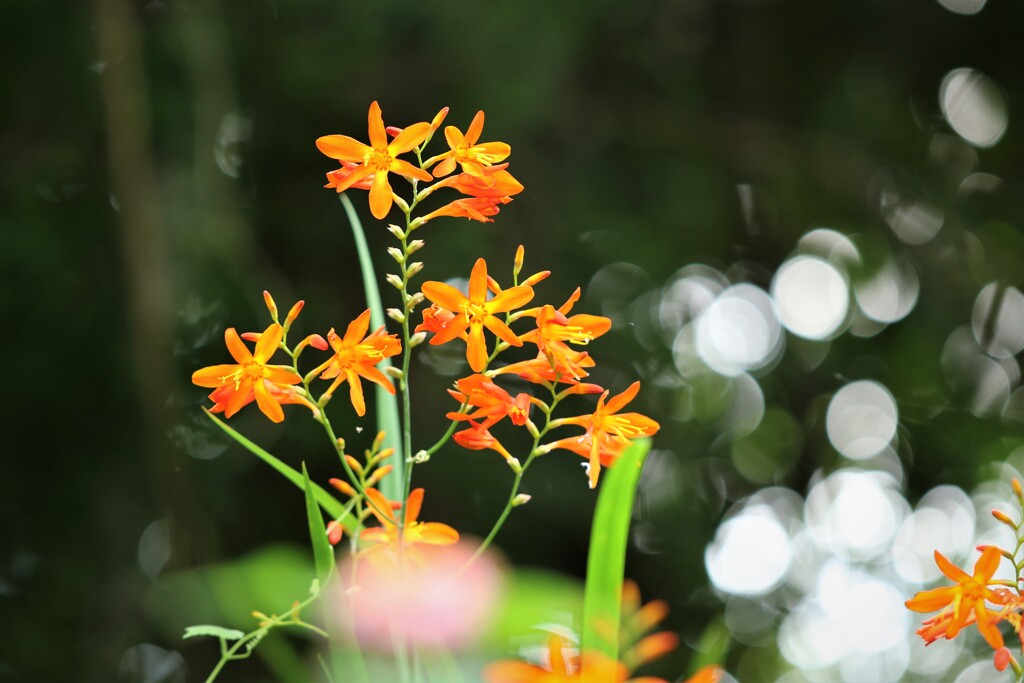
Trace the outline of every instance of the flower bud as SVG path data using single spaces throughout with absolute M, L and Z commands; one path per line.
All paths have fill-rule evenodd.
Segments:
M 420 239 L 416 239 L 409 243 L 407 247 L 407 254 L 411 254 L 414 253 L 423 247 L 425 244 L 424 240 Z
M 1015 494 L 1019 500 L 1024 500 L 1024 490 L 1022 490 L 1022 486 L 1020 480 L 1014 478 L 1011 483 Z
M 376 452 L 383 444 L 386 437 L 386 431 L 381 430 L 376 434 L 372 443 L 372 450 Z
M 412 459 L 412 463 L 421 464 L 429 461 L 431 455 L 425 450 L 419 450 Z
M 388 317 L 389 317 L 397 322 L 401 323 L 405 321 L 405 315 L 399 309 L 395 308 L 388 308 L 387 313 Z
M 286 331 L 296 319 L 304 306 L 304 301 L 300 300 L 290 309 L 283 326 Z
M 415 308 L 425 301 L 425 297 L 421 292 L 417 292 L 410 296 L 406 304 L 406 309 L 411 310 Z
M 397 275 L 389 272 L 386 276 L 386 281 L 390 284 L 397 289 L 401 290 L 404 286 L 401 278 Z
M 270 314 L 271 318 L 274 322 L 278 322 L 278 310 L 275 302 L 270 293 L 266 290 L 264 290 L 263 295 L 266 306 Z
M 341 540 L 343 535 L 344 527 L 336 521 L 333 520 L 327 524 L 326 531 L 329 542 L 333 545 L 337 545 Z
M 512 503 L 512 507 L 516 507 L 524 505 L 530 501 L 532 497 L 527 494 L 520 493 L 515 496 Z
M 328 350 L 329 346 L 328 342 L 319 334 L 312 334 L 305 338 L 304 343 L 318 350 L 323 351 Z
M 399 239 L 404 239 L 406 236 L 403 230 L 398 226 L 394 224 L 388 224 L 387 230 Z
M 514 259 L 514 263 L 513 272 L 514 277 L 518 277 L 523 265 L 524 257 L 524 247 L 521 243 L 517 248 Z
M 998 521 L 1014 529 L 1017 528 L 1015 523 L 1010 519 L 1008 515 L 999 510 L 992 510 L 991 515 Z
M 506 462 L 511 469 L 517 474 L 523 473 L 522 467 L 520 461 L 513 457 L 506 460 Z
M 395 366 L 389 366 L 384 368 L 383 372 L 387 375 L 395 379 L 401 380 L 404 376 L 403 371 L 399 368 Z
M 380 480 L 394 469 L 393 465 L 385 465 L 374 471 L 367 481 L 367 485 L 373 486 L 377 484 Z
M 343 457 L 353 471 L 361 476 L 363 473 L 363 467 L 356 458 L 347 454 Z
M 387 252 L 396 262 L 401 263 L 404 261 L 405 257 L 401 250 L 393 246 L 387 247 Z
M 426 332 L 421 331 L 416 333 L 410 337 L 409 343 L 409 347 L 413 348 L 417 346 L 423 342 L 426 338 Z
M 421 272 L 424 266 L 422 262 L 414 262 L 408 266 L 407 271 L 407 276 L 411 278 L 420 272 Z
M 349 483 L 337 478 L 329 478 L 329 484 L 340 492 L 350 497 L 355 497 L 358 495 L 356 491 Z
M 545 279 L 550 276 L 551 272 L 552 271 L 546 270 L 534 274 L 527 278 L 522 284 L 524 286 L 532 286 L 537 284 Z

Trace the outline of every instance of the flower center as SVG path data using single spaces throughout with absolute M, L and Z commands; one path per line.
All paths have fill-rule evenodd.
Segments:
M 482 323 L 489 314 L 485 305 L 480 303 L 468 302 L 462 305 L 463 312 L 466 314 L 470 323 Z

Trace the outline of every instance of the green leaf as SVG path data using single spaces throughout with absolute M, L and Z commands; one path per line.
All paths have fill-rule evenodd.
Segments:
M 711 621 L 700 636 L 696 649 L 696 653 L 690 666 L 691 675 L 708 665 L 723 665 L 731 644 L 731 634 L 722 617 Z
M 379 489 L 389 500 L 401 500 L 404 494 L 405 468 L 405 458 L 411 455 L 402 453 L 400 439 L 401 431 L 397 396 L 390 393 L 380 386 L 375 386 L 375 400 L 378 432 L 384 431 L 386 435 L 382 448 L 393 448 L 400 457 L 394 458 L 392 462 L 394 469 L 391 476 L 385 477 L 380 483 Z M 368 307 L 371 313 L 371 330 L 385 325 L 385 316 L 374 268 L 360 220 L 351 202 L 346 194 L 340 194 L 340 200 L 346 212 L 354 237 Z M 392 365 L 390 359 L 386 358 L 377 366 L 383 372 Z
M 613 659 L 618 659 L 622 590 L 629 525 L 631 518 L 635 491 L 650 444 L 648 438 L 634 442 L 605 474 L 597 502 L 591 533 L 584 598 L 581 651 L 598 651 Z
M 320 586 L 325 585 L 334 567 L 334 556 L 333 549 L 327 537 L 325 523 L 321 512 L 317 504 L 313 490 L 313 485 L 309 477 L 304 462 L 302 468 L 302 475 L 304 480 L 306 509 L 317 577 Z
M 207 410 L 206 415 L 235 441 L 268 464 L 294 484 L 301 489 L 305 488 L 303 475 L 282 461 L 252 442 Z M 329 493 L 314 482 L 312 486 L 313 494 L 317 502 L 327 514 L 336 519 L 344 515 L 341 521 L 348 531 L 356 530 L 356 524 L 353 517 L 349 514 L 345 514 L 345 507 Z
M 196 625 L 187 627 L 186 628 L 182 639 L 203 636 L 217 637 L 227 640 L 236 640 L 241 639 L 245 635 L 242 631 L 211 625 Z

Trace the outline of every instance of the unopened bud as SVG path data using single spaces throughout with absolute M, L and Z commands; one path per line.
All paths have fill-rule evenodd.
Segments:
M 402 229 L 398 226 L 394 224 L 390 224 L 386 229 L 399 239 L 404 239 L 406 235 Z
M 1022 490 L 1022 486 L 1020 480 L 1014 478 L 1011 483 L 1014 492 L 1018 499 L 1024 499 L 1024 490 Z
M 384 460 L 392 456 L 395 452 L 395 448 L 386 448 L 377 453 L 375 457 L 376 461 L 379 462 Z
M 409 343 L 409 347 L 413 348 L 417 346 L 423 342 L 426 338 L 426 332 L 421 331 L 414 334 L 410 337 Z
M 527 494 L 520 493 L 515 496 L 512 502 L 512 506 L 516 507 L 524 505 L 530 501 L 532 497 Z
M 356 497 L 358 492 L 346 481 L 336 478 L 329 479 L 329 484 L 340 492 L 351 497 Z
M 411 461 L 417 464 L 421 464 L 429 461 L 431 455 L 425 450 L 421 450 L 416 453 Z
M 1016 525 L 1008 515 L 999 510 L 992 510 L 991 515 L 998 521 L 1012 528 L 1017 529 Z
M 420 239 L 416 239 L 409 243 L 406 250 L 408 255 L 414 253 L 423 247 L 425 244 L 424 240 Z
M 409 265 L 406 272 L 408 277 L 412 277 L 419 273 L 424 267 L 422 262 L 415 262 Z
M 425 300 L 425 296 L 421 292 L 417 292 L 410 296 L 406 304 L 406 308 L 410 311 L 420 305 Z
M 290 309 L 283 326 L 287 330 L 296 319 L 304 306 L 304 301 L 300 300 Z
M 387 252 L 396 262 L 401 263 L 404 261 L 405 257 L 401 250 L 396 247 L 392 246 L 387 248 Z
M 523 265 L 524 257 L 524 247 L 521 243 L 517 248 L 514 259 L 513 275 L 517 277 L 521 270 Z
M 399 368 L 395 366 L 389 366 L 384 369 L 384 373 L 392 378 L 401 380 L 404 376 L 403 371 Z
M 329 542 L 333 545 L 337 545 L 341 540 L 343 535 L 344 527 L 336 521 L 333 520 L 327 524 L 326 531 Z
M 376 485 L 380 480 L 394 469 L 393 465 L 385 465 L 374 471 L 367 481 L 368 485 Z
M 527 278 L 522 284 L 524 286 L 532 286 L 537 284 L 545 279 L 550 276 L 551 272 L 552 271 L 546 270 L 534 274 Z
M 263 295 L 266 306 L 270 314 L 271 318 L 274 322 L 278 322 L 278 310 L 275 302 L 270 293 L 267 290 L 263 290 Z
M 506 462 L 511 469 L 517 474 L 523 473 L 522 467 L 520 461 L 513 457 L 507 459 Z
M 329 346 L 328 342 L 319 334 L 312 334 L 305 338 L 304 343 L 320 351 L 324 351 L 328 350 Z
M 402 279 L 397 275 L 392 273 L 386 274 L 386 281 L 397 289 L 401 290 L 404 287 Z
M 539 439 L 540 437 L 539 431 L 536 426 L 531 420 L 527 419 L 525 425 L 527 429 L 531 436 L 535 439 Z
M 386 431 L 381 430 L 376 434 L 372 443 L 372 450 L 376 451 L 380 448 L 384 441 L 386 437 Z
M 346 443 L 344 438 L 338 437 L 336 440 L 337 447 L 339 452 L 344 452 L 345 447 Z
M 405 200 L 400 197 L 396 194 L 393 194 L 394 201 L 404 213 L 409 214 L 409 207 Z
M 388 317 L 389 317 L 397 322 L 401 323 L 405 321 L 405 314 L 397 308 L 388 308 L 387 313 Z
M 364 474 L 363 473 L 363 467 L 356 458 L 347 454 L 343 457 L 353 471 L 360 475 Z

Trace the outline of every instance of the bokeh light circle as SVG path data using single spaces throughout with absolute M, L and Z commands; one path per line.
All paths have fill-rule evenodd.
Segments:
M 819 340 L 831 338 L 835 334 L 846 319 L 849 306 L 849 288 L 845 278 L 834 266 L 823 260 L 810 256 L 796 256 L 782 264 L 772 281 L 771 292 L 776 304 L 782 324 L 791 332 L 806 339 Z
M 945 120 L 955 132 L 976 147 L 991 147 L 1001 139 L 1008 125 L 1008 117 L 1005 100 L 997 85 L 988 77 L 976 70 L 965 68 L 951 70 L 944 78 L 940 87 L 940 103 Z
M 830 441 L 839 452 L 851 459 L 861 460 L 878 455 L 895 437 L 898 422 L 898 410 L 892 395 L 881 385 L 869 379 L 849 383 L 837 392 L 830 402 L 826 417 L 826 430 Z

